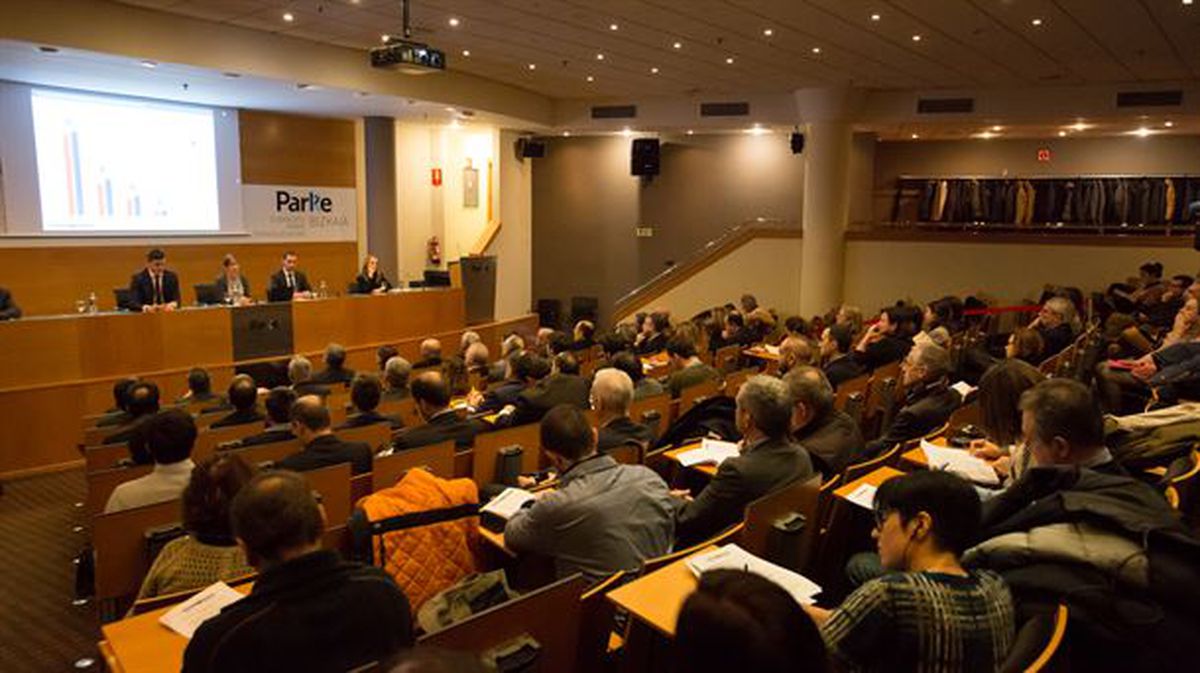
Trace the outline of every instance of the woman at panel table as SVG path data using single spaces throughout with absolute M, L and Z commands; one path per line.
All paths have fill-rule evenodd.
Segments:
M 240 266 L 233 254 L 226 254 L 222 261 L 223 271 L 215 282 L 219 294 L 226 303 L 233 305 L 244 305 L 252 303 L 249 284 L 245 277 L 240 273 Z
M 362 269 L 355 282 L 354 293 L 359 294 L 381 294 L 390 290 L 393 286 L 379 269 L 377 256 L 368 255 L 365 260 Z

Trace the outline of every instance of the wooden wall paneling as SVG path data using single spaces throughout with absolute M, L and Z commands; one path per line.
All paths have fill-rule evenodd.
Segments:
M 293 337 L 293 346 L 296 353 L 323 350 L 329 343 L 336 342 L 345 345 L 358 342 L 347 338 L 354 328 L 350 318 L 349 301 L 294 301 L 292 305 Z
M 77 379 L 83 377 L 79 355 L 79 319 L 47 319 L 43 320 L 21 320 L 0 322 L 0 388 L 28 384 L 32 382 L 45 382 Z
M 243 182 L 250 184 L 339 187 L 356 187 L 356 151 L 354 122 L 350 120 L 314 117 L 239 109 L 239 128 Z
M 121 375 L 130 372 L 156 371 L 163 360 L 164 344 L 162 336 L 162 314 L 100 314 L 81 317 L 79 321 L 79 338 L 78 352 L 84 379 Z
M 82 431 L 76 420 L 84 414 L 82 389 L 78 384 L 12 392 L 0 392 L 0 439 L 0 474 L 82 460 L 76 446 L 82 437 Z
M 233 361 L 232 336 L 232 312 L 224 308 L 215 307 L 178 312 L 173 315 L 160 315 L 162 342 L 164 346 L 161 363 L 156 369 L 173 369 L 207 363 L 229 362 Z

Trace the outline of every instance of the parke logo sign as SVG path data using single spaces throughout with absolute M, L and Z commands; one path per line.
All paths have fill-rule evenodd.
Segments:
M 354 240 L 357 220 L 357 194 L 353 188 L 306 187 L 267 185 L 243 185 L 243 219 L 248 230 L 257 235 L 285 238 L 307 238 L 315 240 Z

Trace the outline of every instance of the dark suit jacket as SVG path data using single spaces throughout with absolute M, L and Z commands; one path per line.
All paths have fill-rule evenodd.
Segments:
M 835 389 L 842 383 L 862 375 L 865 371 L 861 364 L 851 355 L 847 355 L 833 360 L 824 366 L 823 371 L 830 383 Z
M 393 442 L 393 448 L 397 451 L 425 446 L 453 439 L 458 449 L 468 448 L 473 444 L 475 435 L 484 429 L 480 422 L 469 419 L 461 419 L 453 409 L 447 409 L 433 416 L 426 424 L 412 427 L 398 433 Z
M 1045 360 L 1057 354 L 1073 343 L 1074 339 L 1074 335 L 1070 326 L 1065 323 L 1061 323 L 1053 328 L 1047 328 L 1039 327 L 1038 331 L 1042 338 L 1044 346 L 1041 359 Z
M 631 443 L 641 443 L 645 445 L 652 444 L 655 438 L 653 432 L 649 427 L 636 422 L 627 417 L 621 417 L 612 421 L 598 430 L 598 440 L 597 447 L 598 451 L 603 453 L 615 448 Z
M 662 333 L 655 333 L 642 342 L 636 349 L 637 354 L 642 355 L 653 355 L 665 350 L 668 340 L 666 334 Z
M 344 367 L 332 368 L 327 368 L 315 374 L 311 380 L 313 383 L 324 384 L 342 384 L 347 385 L 354 379 L 355 371 Z
M 681 548 L 704 540 L 743 519 L 745 505 L 797 479 L 807 478 L 813 474 L 811 461 L 805 449 L 787 439 L 761 442 L 746 449 L 741 455 L 727 459 L 719 467 L 717 473 L 696 498 L 682 506 L 677 513 L 676 548 Z
M 867 370 L 873 370 L 879 367 L 904 359 L 912 346 L 912 339 L 888 335 L 883 338 L 871 344 L 863 351 L 854 351 L 853 356 L 860 365 Z
M 290 429 L 268 429 L 261 433 L 240 439 L 240 445 L 244 447 L 293 440 L 295 436 Z
M 293 288 L 288 288 L 285 273 L 281 269 L 274 274 L 270 276 L 267 291 L 267 301 L 291 301 L 294 292 L 311 292 L 311 287 L 304 273 L 298 270 L 293 272 L 295 283 Z
M 395 401 L 407 399 L 411 397 L 409 389 L 406 386 L 405 388 L 393 389 L 388 389 L 383 392 L 381 399 L 383 401 Z
M 516 379 L 507 379 L 485 392 L 482 402 L 476 411 L 489 413 L 496 412 L 510 404 L 515 405 L 518 397 L 527 388 L 523 381 Z
M 7 288 L 0 287 L 0 320 L 6 320 L 20 318 L 22 314 L 21 310 L 13 300 L 11 292 Z
M 441 366 L 443 359 L 440 357 L 436 356 L 416 361 L 418 362 L 412 364 L 412 370 L 435 368 Z
M 322 397 L 327 397 L 330 393 L 330 388 L 313 380 L 309 380 L 292 386 L 293 390 L 296 394 L 298 398 L 306 395 L 316 395 Z
M 161 283 L 162 287 L 162 302 L 156 301 L 154 283 L 148 270 L 143 270 L 133 275 L 130 282 L 130 310 L 140 311 L 144 305 L 168 304 L 172 302 L 181 303 L 181 298 L 178 276 L 170 270 L 164 270 Z
M 793 439 L 807 450 L 814 464 L 828 477 L 841 473 L 852 457 L 863 450 L 864 442 L 859 427 L 850 416 L 839 410 L 832 409 L 824 416 L 814 420 L 795 434 Z
M 261 423 L 266 418 L 263 414 L 259 412 L 256 407 L 246 411 L 240 411 L 236 410 L 213 423 L 210 427 L 215 428 L 235 426 L 256 423 Z
M 229 292 L 228 283 L 224 274 L 220 274 L 214 283 L 221 297 L 228 298 Z M 243 296 L 250 297 L 251 293 L 250 285 L 247 278 L 243 275 L 241 280 L 243 291 Z
M 362 412 L 349 416 L 346 421 L 337 427 L 337 430 L 355 428 L 384 423 L 389 424 L 393 430 L 404 428 L 403 421 L 397 416 L 392 416 L 381 414 L 376 411 L 370 411 L 368 412 Z
M 334 435 L 324 435 L 313 440 L 301 451 L 285 458 L 277 463 L 277 468 L 298 471 L 306 471 L 347 462 L 352 463 L 352 474 L 363 474 L 371 471 L 372 463 L 372 451 L 365 442 L 343 442 Z
M 963 401 L 959 393 L 949 388 L 945 380 L 918 385 L 906 393 L 904 406 L 898 411 L 891 424 L 880 437 L 866 445 L 865 454 L 853 458 L 854 462 L 859 462 L 878 456 L 896 444 L 922 437 L 945 423 Z
M 586 411 L 590 405 L 590 387 L 587 381 L 578 375 L 552 374 L 518 395 L 515 405 L 516 409 L 510 418 L 508 425 L 521 425 L 540 421 L 551 408 L 560 404 L 571 404 Z
M 390 290 L 393 286 L 384 275 L 382 272 L 377 272 L 373 278 L 360 273 L 356 278 L 353 289 L 355 294 L 369 294 L 375 290 L 381 288 L 385 290 Z

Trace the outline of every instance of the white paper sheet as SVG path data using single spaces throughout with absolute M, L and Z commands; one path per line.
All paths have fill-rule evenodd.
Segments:
M 481 508 L 481 513 L 486 512 L 507 520 L 523 507 L 526 503 L 536 499 L 532 493 L 523 489 L 513 487 L 509 487 Z
M 922 439 L 921 446 L 930 468 L 947 470 L 979 484 L 990 485 L 998 485 L 1000 481 L 998 475 L 987 462 L 972 455 L 964 449 L 949 448 L 938 446 Z
M 960 381 L 950 386 L 950 388 L 958 392 L 963 399 L 972 393 L 977 390 L 977 388 L 964 381 Z
M 871 484 L 863 483 L 851 491 L 845 498 L 852 503 L 869 510 L 874 510 L 874 499 L 877 487 Z
M 746 551 L 735 544 L 730 544 L 711 551 L 691 557 L 686 562 L 688 566 L 697 577 L 710 570 L 723 569 L 743 570 L 757 574 L 775 583 L 784 589 L 800 604 L 811 604 L 815 602 L 814 597 L 823 591 L 820 586 L 800 574 L 769 562 Z
M 162 615 L 159 622 L 190 640 L 198 627 L 205 621 L 219 614 L 223 608 L 244 598 L 243 594 L 235 590 L 223 582 L 217 582 Z
M 680 453 L 677 458 L 679 463 L 686 467 L 703 464 L 711 464 L 718 467 L 725 459 L 739 455 L 739 445 L 736 443 L 704 438 L 699 448 Z

